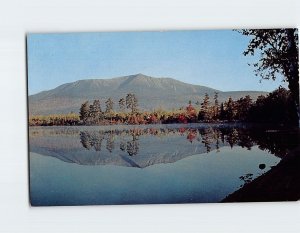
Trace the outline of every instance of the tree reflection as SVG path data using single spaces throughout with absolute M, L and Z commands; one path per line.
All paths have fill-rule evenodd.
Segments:
M 115 146 L 114 145 L 114 135 L 112 131 L 108 133 L 108 137 L 106 139 L 106 148 L 111 154 L 113 151 Z
M 106 148 L 108 152 L 112 153 L 118 149 L 122 152 L 127 152 L 129 156 L 134 156 L 139 154 L 139 137 L 144 136 L 160 138 L 175 136 L 187 141 L 190 144 L 195 145 L 199 144 L 205 148 L 207 153 L 213 150 L 219 151 L 224 146 L 229 146 L 232 148 L 235 146 L 239 146 L 251 150 L 251 147 L 257 145 L 261 150 L 265 150 L 280 157 L 284 156 L 292 149 L 298 145 L 299 139 L 299 135 L 298 131 L 282 130 L 269 130 L 257 127 L 245 127 L 241 126 L 237 127 L 228 127 L 226 125 L 222 126 L 193 128 L 142 128 L 126 129 L 122 130 L 118 129 L 106 131 L 80 131 L 80 141 L 83 147 L 89 150 L 101 151 L 102 140 L 106 140 Z M 120 145 L 117 149 L 115 146 L 116 143 Z
M 199 134 L 201 135 L 202 141 L 201 141 L 206 149 L 206 151 L 208 154 L 211 150 L 211 143 L 212 145 L 213 136 L 212 132 L 213 132 L 212 128 L 203 128 L 198 130 Z
M 138 138 L 141 134 L 142 136 L 142 131 L 138 130 L 133 130 L 129 133 L 131 133 L 132 140 L 127 141 L 127 145 L 126 150 L 129 156 L 133 156 L 138 154 L 139 150 L 139 145 Z
M 80 134 L 80 140 L 82 144 L 83 147 L 89 150 L 92 148 L 93 148 L 97 151 L 99 151 L 101 150 L 101 146 L 103 138 L 104 138 L 103 134 L 99 132 L 100 133 L 94 133 L 96 132 L 90 133 L 86 131 L 81 131 Z
M 130 141 L 128 141 L 127 144 L 127 150 L 126 150 L 127 152 L 130 156 L 137 155 L 139 150 L 139 145 L 138 141 L 134 140 Z
M 189 129 L 187 137 L 186 137 L 188 141 L 190 141 L 191 144 L 197 136 L 197 132 L 196 129 Z
M 125 151 L 126 147 L 126 142 L 125 141 L 121 141 L 120 144 L 120 149 L 121 151 Z

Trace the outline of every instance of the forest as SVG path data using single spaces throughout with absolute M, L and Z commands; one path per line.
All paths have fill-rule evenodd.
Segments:
M 262 123 L 288 125 L 298 125 L 298 118 L 297 109 L 293 102 L 291 92 L 280 86 L 279 88 L 265 96 L 261 95 L 256 100 L 252 100 L 250 96 L 248 95 L 237 100 L 233 100 L 230 96 L 225 102 L 219 102 L 217 91 L 212 98 L 206 93 L 202 101 L 197 101 L 195 104 L 190 101 L 184 106 L 176 110 L 171 110 L 159 109 L 151 111 L 143 111 L 139 109 L 138 98 L 134 93 L 128 93 L 124 98 L 120 98 L 116 104 L 111 97 L 105 101 L 95 100 L 91 103 L 88 101 L 82 103 L 78 114 L 74 113 L 43 116 L 29 116 L 29 126 L 77 125 L 99 125 L 122 124 L 131 124 L 135 125 L 144 124 L 161 124 L 184 123 L 203 123 L 226 122 L 243 122 Z

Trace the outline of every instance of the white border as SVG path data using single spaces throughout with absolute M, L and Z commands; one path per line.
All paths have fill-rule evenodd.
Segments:
M 144 232 L 275 232 L 300 232 L 300 202 L 294 203 L 210 204 L 178 205 L 106 206 L 73 207 L 29 208 L 28 197 L 28 188 L 26 115 L 25 35 L 29 32 L 125 31 L 130 30 L 208 29 L 254 28 L 277 27 L 300 27 L 300 0 L 248 1 L 229 0 L 223 1 L 210 0 L 205 1 L 189 0 L 182 1 L 174 0 L 154 0 L 150 1 L 132 0 L 112 0 L 108 1 L 84 0 L 55 0 L 49 1 L 29 0 L 25 1 L 17 0 L 4 1 L 0 0 L 0 47 L 1 109 L 0 120 L 1 124 L 0 187 L 0 232 Z

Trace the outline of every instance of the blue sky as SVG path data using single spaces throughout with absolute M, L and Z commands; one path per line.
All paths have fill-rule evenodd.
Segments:
M 259 82 L 260 78 L 254 75 L 253 68 L 246 65 L 255 59 L 251 57 L 244 57 L 242 54 L 250 39 L 232 30 L 201 30 L 199 31 L 175 31 L 153 32 L 120 32 L 86 33 L 38 34 L 29 34 L 27 38 L 28 76 L 29 95 L 54 88 L 62 84 L 83 79 L 100 78 L 110 78 L 140 73 L 155 77 L 169 77 L 189 83 L 207 86 L 223 91 L 240 90 L 258 90 L 271 91 L 283 84 L 280 79 L 274 81 L 268 80 Z

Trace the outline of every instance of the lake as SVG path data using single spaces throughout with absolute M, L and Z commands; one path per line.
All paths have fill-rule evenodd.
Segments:
M 116 204 L 208 203 L 221 201 L 227 196 L 278 164 L 298 142 L 288 130 L 282 130 L 237 124 L 170 124 L 172 125 L 90 126 L 71 126 L 29 127 L 30 201 L 33 206 Z

